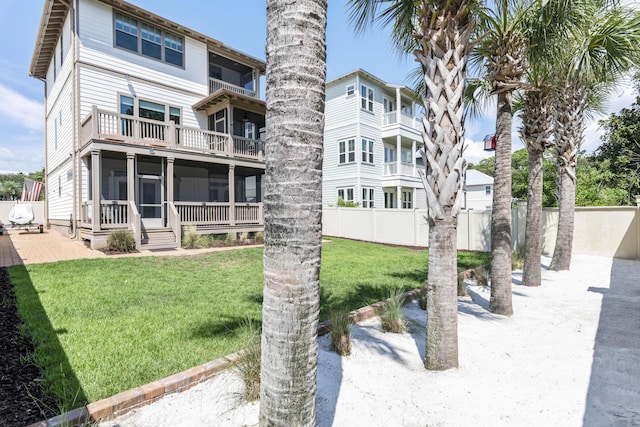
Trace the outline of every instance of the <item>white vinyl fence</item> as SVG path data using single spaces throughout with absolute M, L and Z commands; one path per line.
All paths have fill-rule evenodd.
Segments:
M 323 211 L 323 235 L 361 240 L 401 245 L 428 247 L 428 223 L 427 210 L 373 209 L 325 207 Z M 573 254 L 596 255 L 632 259 L 640 259 L 640 207 L 587 207 L 576 209 L 573 249 Z M 491 211 L 470 210 L 461 212 L 458 217 L 458 249 L 487 252 L 491 249 L 490 225 Z M 554 248 L 557 228 L 557 209 L 550 208 L 543 211 L 543 253 L 548 255 L 552 253 Z M 513 248 L 524 245 L 526 217 L 526 205 L 513 209 L 512 214 L 513 233 Z

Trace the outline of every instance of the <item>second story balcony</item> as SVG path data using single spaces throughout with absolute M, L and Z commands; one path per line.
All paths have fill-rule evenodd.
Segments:
M 415 164 L 406 162 L 398 162 L 384 162 L 383 176 L 387 177 L 401 175 L 415 178 L 419 177 Z
M 230 134 L 177 125 L 172 121 L 160 121 L 102 110 L 94 106 L 91 113 L 82 121 L 81 130 L 81 144 L 85 145 L 92 140 L 98 140 L 147 145 L 151 147 L 164 147 L 177 150 L 181 150 L 213 155 L 233 157 L 263 161 L 264 151 L 264 140 L 247 138 Z
M 384 113 L 383 122 L 383 126 L 388 126 L 397 124 L 401 124 L 407 126 L 411 128 L 418 129 L 419 121 L 409 114 L 403 111 L 393 111 Z

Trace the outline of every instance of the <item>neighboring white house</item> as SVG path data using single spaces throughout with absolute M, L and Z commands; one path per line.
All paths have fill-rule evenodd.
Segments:
M 467 169 L 465 175 L 465 180 L 463 189 L 464 197 L 462 207 L 464 209 L 484 210 L 492 208 L 494 179 L 491 177 L 477 170 Z
M 339 198 L 357 203 L 363 208 L 403 208 L 410 209 L 426 207 L 426 196 L 416 168 L 423 168 L 422 159 L 416 154 L 422 143 L 419 122 L 415 119 L 416 105 L 409 90 L 403 86 L 386 83 L 363 70 L 359 69 L 328 82 L 326 90 L 323 178 L 323 206 L 337 206 Z
M 72 220 L 80 238 L 91 241 L 92 248 L 103 246 L 109 231 L 119 228 L 130 229 L 141 247 L 173 247 L 179 244 L 182 225 L 194 224 L 200 232 L 219 233 L 262 230 L 263 226 L 261 195 L 264 170 L 262 133 L 265 125 L 265 102 L 259 99 L 259 82 L 266 69 L 264 61 L 251 57 L 207 36 L 121 0 L 45 0 L 29 74 L 45 83 L 46 221 L 53 227 L 67 227 Z

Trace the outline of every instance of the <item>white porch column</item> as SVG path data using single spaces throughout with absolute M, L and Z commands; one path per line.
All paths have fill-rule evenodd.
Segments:
M 416 161 L 417 163 L 416 149 L 417 147 L 416 142 L 414 139 L 412 142 L 412 156 L 413 172 L 413 176 L 416 177 L 418 176 L 416 168 L 417 168 Z
M 92 204 L 92 219 L 91 223 L 92 231 L 95 232 L 100 230 L 101 223 L 100 202 L 101 197 L 100 193 L 100 180 L 101 158 L 101 150 L 91 150 L 91 168 L 92 186 L 91 190 Z
M 397 134 L 396 139 L 396 170 L 396 174 L 401 174 L 401 160 L 402 158 L 401 153 L 402 155 L 401 146 L 401 136 Z
M 167 202 L 174 202 L 174 166 L 175 158 L 169 156 L 167 159 L 167 173 L 166 171 L 167 176 L 166 182 L 167 188 L 166 192 L 167 196 Z
M 228 177 L 229 197 L 229 217 L 230 225 L 233 226 L 235 225 L 235 165 L 229 165 Z
M 398 209 L 402 209 L 402 188 L 401 186 L 397 186 L 396 189 L 396 198 L 397 204 L 396 208 Z
M 396 123 L 401 124 L 401 96 L 400 87 L 396 87 Z
M 127 153 L 127 199 L 130 203 L 135 202 L 135 153 Z

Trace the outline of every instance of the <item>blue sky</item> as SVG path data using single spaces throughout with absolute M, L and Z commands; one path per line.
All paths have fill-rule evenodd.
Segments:
M 0 172 L 33 172 L 44 167 L 43 100 L 43 83 L 28 76 L 30 63 L 44 0 L 0 0 L 0 38 L 6 42 L 0 54 L 0 100 L 0 164 Z M 134 4 L 219 40 L 228 45 L 256 57 L 263 58 L 266 27 L 266 10 L 264 1 L 252 0 L 187 0 L 177 7 L 175 2 L 152 0 L 129 0 Z M 329 5 L 327 35 L 327 76 L 329 80 L 358 68 L 362 68 L 389 83 L 406 84 L 408 75 L 416 65 L 412 58 L 402 58 L 392 47 L 388 31 L 373 27 L 363 35 L 355 35 L 349 22 L 344 0 L 330 0 Z M 467 120 L 465 136 L 468 140 L 467 159 L 476 163 L 481 156 L 488 156 L 482 151 L 480 142 L 484 135 L 494 132 L 495 124 L 492 109 L 479 119 Z M 612 96 L 609 111 L 616 111 L 636 100 L 631 90 L 622 90 Z M 593 121 L 587 127 L 585 148 L 591 152 L 598 144 L 599 129 Z M 523 147 L 517 136 L 516 124 L 514 128 L 514 149 Z

